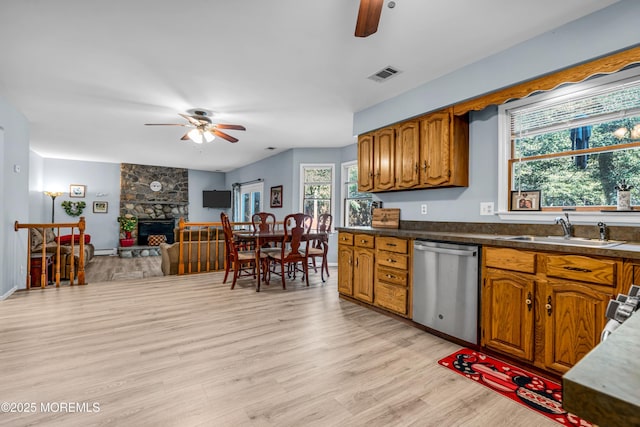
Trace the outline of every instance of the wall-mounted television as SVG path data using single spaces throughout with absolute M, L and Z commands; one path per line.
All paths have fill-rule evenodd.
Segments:
M 203 190 L 203 208 L 218 208 L 222 209 L 231 208 L 231 191 L 227 190 L 219 191 L 214 190 L 212 191 Z

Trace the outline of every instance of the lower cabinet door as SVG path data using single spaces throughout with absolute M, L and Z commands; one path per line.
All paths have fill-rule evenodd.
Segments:
M 524 360 L 533 361 L 534 357 L 534 302 L 535 282 L 534 277 L 529 275 L 498 270 L 486 269 L 482 292 L 483 309 L 482 316 L 482 344 L 488 347 Z
M 353 294 L 354 297 L 365 302 L 372 303 L 373 299 L 374 267 L 374 251 L 370 249 L 354 248 L 354 259 Z
M 547 282 L 541 289 L 541 299 L 540 316 L 544 318 L 545 336 L 545 343 L 544 358 L 546 367 L 555 371 L 562 373 L 566 372 L 599 343 L 601 334 L 606 322 L 605 312 L 609 301 L 612 296 L 611 291 L 600 290 L 591 285 L 582 284 L 569 281 L 558 280 Z
M 353 261 L 353 246 L 338 245 L 338 289 L 339 293 L 350 296 L 353 296 L 353 270 L 354 266 Z

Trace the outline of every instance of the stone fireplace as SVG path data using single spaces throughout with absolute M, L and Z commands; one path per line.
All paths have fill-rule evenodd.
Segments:
M 151 235 L 165 235 L 167 243 L 174 243 L 174 229 L 176 225 L 175 220 L 171 219 L 166 220 L 160 219 L 139 219 L 138 224 L 137 241 L 139 246 L 144 246 L 148 245 L 148 237 Z
M 146 245 L 148 234 L 163 234 L 167 236 L 167 241 L 173 242 L 173 230 L 181 216 L 188 222 L 188 170 L 183 168 L 175 168 L 122 163 L 121 167 L 120 216 L 131 215 L 138 218 L 138 229 L 132 233 L 132 237 L 137 238 L 137 245 Z M 149 229 L 154 230 L 165 230 L 162 232 L 148 232 Z M 142 231 L 143 235 L 140 237 L 141 223 L 143 224 Z

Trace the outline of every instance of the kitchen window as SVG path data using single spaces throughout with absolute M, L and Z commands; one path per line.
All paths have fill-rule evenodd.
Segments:
M 326 213 L 333 215 L 333 208 L 334 166 L 333 164 L 301 164 L 301 173 L 302 181 L 301 185 L 302 193 L 302 212 L 309 215 L 313 218 L 312 228 L 316 228 L 319 215 Z
M 360 226 L 371 226 L 371 214 L 372 194 L 367 192 L 358 192 L 358 168 L 357 161 L 342 164 L 342 178 L 343 182 L 342 189 L 343 199 L 344 203 L 343 216 L 344 214 L 343 223 L 345 227 Z
M 606 76 L 593 78 L 583 83 L 573 84 L 545 93 L 505 104 L 498 108 L 501 133 L 500 150 L 500 211 L 509 211 L 511 192 L 541 191 L 540 206 L 543 211 L 577 210 L 584 211 L 616 210 L 616 187 L 623 183 L 637 188 L 640 183 L 640 66 Z M 632 191 L 632 205 L 640 205 L 637 191 Z

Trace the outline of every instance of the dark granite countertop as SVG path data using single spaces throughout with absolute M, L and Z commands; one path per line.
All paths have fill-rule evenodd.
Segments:
M 640 260 L 640 240 L 635 242 L 620 237 L 616 238 L 627 242 L 623 244 L 606 248 L 602 247 L 578 246 L 563 244 L 541 243 L 522 241 L 505 240 L 505 237 L 524 235 L 539 235 L 544 236 L 553 234 L 548 233 L 547 227 L 539 230 L 534 226 L 525 226 L 519 229 L 512 226 L 502 230 L 493 227 L 489 230 L 479 225 L 477 233 L 469 229 L 469 224 L 459 227 L 462 231 L 452 231 L 446 227 L 441 230 L 432 229 L 422 230 L 414 226 L 410 228 L 389 229 L 366 227 L 336 227 L 337 230 L 354 233 L 363 233 L 384 236 L 400 237 L 482 245 L 506 247 L 531 250 L 550 251 L 575 254 L 603 256 L 621 258 L 636 259 Z M 635 237 L 635 233 L 627 234 Z M 494 233 L 489 233 L 485 231 L 494 231 Z M 506 234 L 497 234 L 502 232 Z
M 590 352 L 563 376 L 563 408 L 602 427 L 611 426 L 640 426 L 640 347 L 640 312 L 636 312 L 604 341 Z

